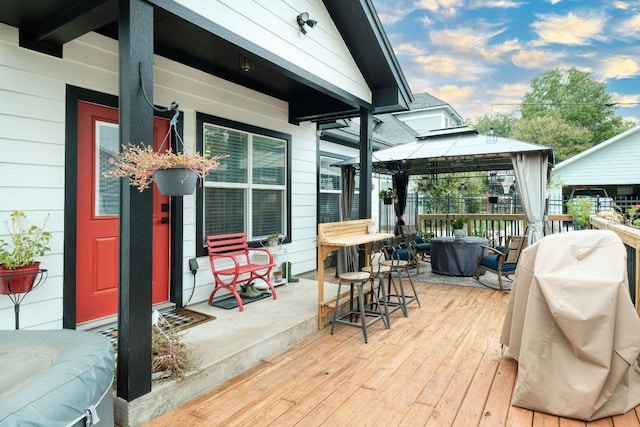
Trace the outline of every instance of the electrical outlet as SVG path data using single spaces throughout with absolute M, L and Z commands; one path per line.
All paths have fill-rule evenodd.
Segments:
M 198 263 L 196 258 L 193 258 L 189 260 L 189 267 L 192 274 L 196 274 L 199 267 Z

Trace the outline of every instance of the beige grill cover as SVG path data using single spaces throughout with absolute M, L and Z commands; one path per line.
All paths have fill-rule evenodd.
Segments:
M 629 295 L 625 247 L 615 233 L 602 230 L 586 230 L 547 236 L 523 251 L 514 280 L 500 342 L 509 348 L 509 355 L 518 360 L 518 374 L 512 398 L 513 405 L 564 417 L 591 420 L 624 413 L 640 404 L 640 321 Z

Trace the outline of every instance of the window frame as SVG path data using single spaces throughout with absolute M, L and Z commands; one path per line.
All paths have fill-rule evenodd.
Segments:
M 343 184 L 341 168 L 337 167 L 339 179 L 339 190 L 324 190 L 321 183 L 322 175 L 322 159 L 324 158 L 332 160 L 335 160 L 336 163 L 343 160 L 347 160 L 353 158 L 343 155 L 320 150 L 318 157 L 318 223 L 321 223 L 320 212 L 321 211 L 320 200 L 321 194 L 339 194 L 340 199 L 342 194 Z M 356 170 L 356 186 L 354 194 L 354 203 L 358 200 L 360 191 L 359 186 L 359 177 L 360 171 Z M 344 220 L 341 209 L 338 209 L 339 222 Z M 357 219 L 357 215 L 356 218 L 351 218 L 352 220 Z M 340 200 L 338 205 L 340 208 Z M 353 207 L 352 209 L 352 216 L 353 214 Z
M 251 125 L 216 116 L 209 115 L 204 113 L 196 113 L 196 141 L 197 151 L 204 153 L 204 124 L 224 127 L 251 134 L 284 140 L 286 145 L 286 154 L 285 163 L 286 173 L 284 194 L 285 198 L 285 243 L 290 243 L 292 238 L 291 221 L 291 209 L 292 161 L 292 136 L 286 133 Z M 207 252 L 204 240 L 205 236 L 204 225 L 205 221 L 204 202 L 204 196 L 205 186 L 203 185 L 196 189 L 196 256 L 206 256 Z M 249 247 L 261 247 L 266 245 L 265 239 L 248 241 Z M 250 206 L 246 206 L 244 212 L 245 218 L 250 222 L 254 216 Z M 248 183 L 248 191 L 252 191 L 254 183 Z M 215 155 L 227 154 L 225 153 L 211 153 Z M 260 190 L 260 185 L 254 188 Z

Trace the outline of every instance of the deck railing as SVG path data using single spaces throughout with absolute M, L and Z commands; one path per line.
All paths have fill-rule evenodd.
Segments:
M 419 214 L 418 219 L 418 230 L 423 234 L 428 233 L 433 237 L 453 235 L 450 221 L 458 217 L 463 216 L 470 218 L 467 224 L 467 235 L 486 237 L 491 245 L 499 245 L 505 242 L 507 236 L 524 234 L 528 222 L 524 214 Z M 593 215 L 590 220 L 590 228 L 610 230 L 619 236 L 627 249 L 627 267 L 630 296 L 640 316 L 640 262 L 640 229 L 608 221 Z M 551 235 L 574 230 L 573 219 L 570 215 L 562 214 L 548 215 L 547 227 Z

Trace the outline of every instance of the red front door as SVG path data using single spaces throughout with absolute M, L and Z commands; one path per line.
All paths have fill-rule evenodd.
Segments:
M 80 323 L 118 314 L 119 254 L 119 178 L 105 178 L 102 173 L 109 168 L 108 159 L 119 151 L 118 109 L 82 102 L 78 102 L 78 141 L 76 279 L 76 323 Z M 152 300 L 154 304 L 167 301 L 169 292 L 169 233 L 168 210 L 169 198 L 160 195 L 153 185 L 154 210 L 153 215 L 153 245 Z M 158 150 L 169 130 L 169 120 L 154 118 L 154 147 Z

